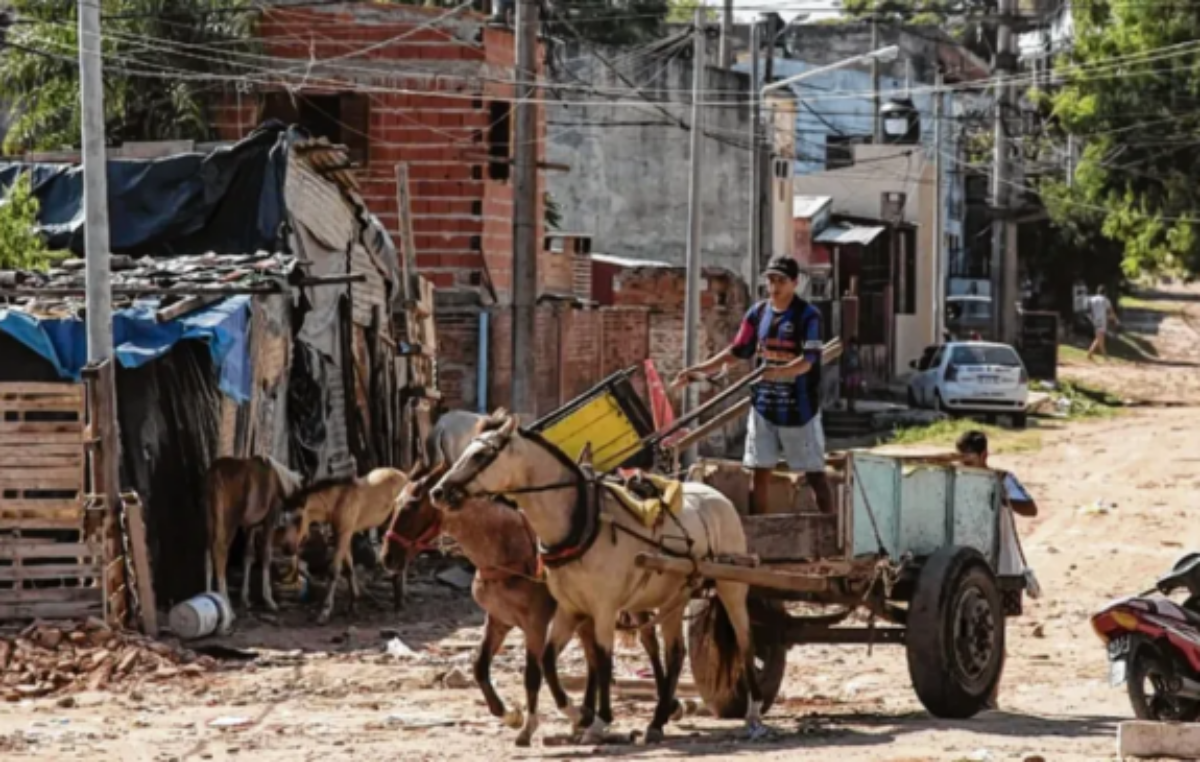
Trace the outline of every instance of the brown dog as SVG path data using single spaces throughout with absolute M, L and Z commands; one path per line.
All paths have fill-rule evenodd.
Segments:
M 206 589 L 211 593 L 214 573 L 219 593 L 229 602 L 226 577 L 229 550 L 239 528 L 246 530 L 247 540 L 243 566 L 242 606 L 249 609 L 250 571 L 254 558 L 256 541 L 260 541 L 261 549 L 258 553 L 262 570 L 262 592 L 265 606 L 272 611 L 277 611 L 270 583 L 270 566 L 273 546 L 282 541 L 285 553 L 294 553 L 298 545 L 299 523 L 284 512 L 284 501 L 301 488 L 302 478 L 270 457 L 257 456 L 246 459 L 220 457 L 210 465 L 206 478 L 206 493 L 209 551 L 206 560 Z

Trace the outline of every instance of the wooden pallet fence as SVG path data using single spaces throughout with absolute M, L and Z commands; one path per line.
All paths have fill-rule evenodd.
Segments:
M 83 617 L 102 614 L 103 586 L 103 549 L 86 537 L 84 529 L 84 498 L 86 481 L 85 400 L 83 385 L 66 383 L 19 383 L 0 383 L 0 620 Z

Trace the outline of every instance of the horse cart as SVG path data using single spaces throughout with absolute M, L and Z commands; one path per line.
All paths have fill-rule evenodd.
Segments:
M 1006 618 L 1020 615 L 1025 578 L 999 576 L 1002 482 L 992 470 L 961 467 L 945 456 L 912 456 L 857 450 L 827 456 L 827 471 L 835 491 L 835 511 L 828 515 L 817 512 L 801 475 L 778 471 L 773 481 L 767 515 L 749 515 L 751 475 L 737 462 L 701 459 L 688 470 L 689 480 L 704 482 L 726 495 L 739 511 L 748 540 L 745 556 L 711 558 L 698 562 L 654 552 L 640 554 L 637 564 L 648 570 L 699 574 L 707 582 L 725 580 L 748 583 L 759 682 L 766 710 L 778 695 L 790 647 L 811 644 L 904 645 L 911 682 L 920 701 L 935 717 L 968 719 L 985 707 L 1000 680 L 1004 664 Z M 600 472 L 622 465 L 675 462 L 680 451 L 737 415 L 748 403 L 743 390 L 758 376 L 753 373 L 663 431 L 653 432 L 644 403 L 633 394 L 628 371 L 615 375 L 533 426 L 573 457 L 590 443 Z M 719 679 L 713 627 L 723 626 L 702 589 L 689 608 L 688 649 L 694 681 L 706 704 L 720 717 L 744 717 L 747 701 L 741 682 Z M 681 429 L 707 413 L 708 421 L 680 437 Z

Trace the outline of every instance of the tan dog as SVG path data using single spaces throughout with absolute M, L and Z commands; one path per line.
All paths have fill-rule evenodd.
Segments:
M 391 517 L 396 500 L 408 482 L 408 477 L 401 471 L 390 468 L 378 468 L 362 477 L 349 481 L 337 481 L 317 483 L 298 492 L 288 501 L 288 510 L 302 510 L 299 538 L 301 544 L 306 539 L 312 522 L 332 524 L 336 538 L 336 548 L 333 566 L 333 578 L 318 620 L 320 624 L 328 623 L 332 613 L 335 593 L 343 565 L 349 565 L 352 605 L 361 595 L 350 552 L 352 538 L 358 532 L 380 526 Z
M 209 552 L 206 557 L 206 590 L 211 593 L 214 574 L 220 595 L 229 601 L 226 576 L 229 551 L 238 529 L 246 530 L 247 540 L 243 564 L 242 606 L 249 609 L 250 571 L 254 559 L 256 541 L 262 541 L 259 555 L 262 571 L 262 591 L 264 603 L 269 610 L 276 611 L 277 606 L 273 599 L 269 573 L 273 546 L 281 539 L 277 530 L 284 529 L 282 538 L 285 553 L 294 553 L 298 533 L 293 522 L 288 522 L 283 509 L 285 500 L 299 490 L 303 478 L 270 457 L 257 456 L 249 459 L 219 458 L 210 465 L 206 477 L 205 495 L 207 510 Z

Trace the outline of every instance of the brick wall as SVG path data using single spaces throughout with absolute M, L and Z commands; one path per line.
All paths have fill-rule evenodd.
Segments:
M 356 90 L 369 93 L 367 163 L 357 173 L 366 203 L 398 240 L 399 236 L 395 165 L 407 163 L 412 194 L 412 214 L 418 270 L 439 287 L 479 287 L 489 278 L 502 301 L 507 301 L 512 282 L 512 180 L 491 178 L 487 161 L 493 102 L 510 102 L 516 93 L 506 81 L 514 78 L 513 34 L 509 30 L 488 28 L 479 14 L 462 14 L 433 26 L 428 23 L 444 9 L 412 6 L 365 4 L 353 6 L 266 9 L 257 29 L 267 55 L 306 63 L 311 59 L 344 58 L 324 71 L 318 66 L 311 78 L 320 88 L 306 87 L 300 95 L 321 95 Z M 246 135 L 260 123 L 262 92 L 240 94 L 230 90 L 211 111 L 214 129 L 222 139 L 234 140 Z M 539 160 L 544 158 L 545 115 L 538 109 Z M 537 241 L 542 239 L 543 195 L 538 192 Z M 545 186 L 539 171 L 539 191 Z
M 476 410 L 478 402 L 477 375 L 479 344 L 479 310 L 474 310 L 438 312 L 435 317 L 438 345 L 438 385 L 448 409 L 459 409 Z

